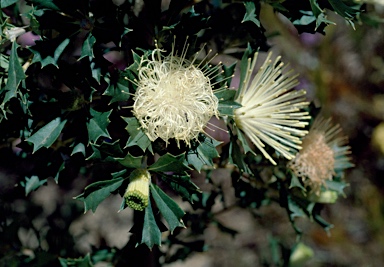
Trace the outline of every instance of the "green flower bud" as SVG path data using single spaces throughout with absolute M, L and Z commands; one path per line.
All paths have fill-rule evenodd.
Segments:
M 135 169 L 130 176 L 130 182 L 124 195 L 125 200 L 127 205 L 131 208 L 135 210 L 143 211 L 148 205 L 149 199 L 149 193 L 150 173 L 145 169 Z
M 314 256 L 314 253 L 312 249 L 302 243 L 298 243 L 293 250 L 290 257 L 289 262 L 289 266 L 292 267 L 296 267 L 303 266 L 305 262 L 306 262 Z
M 330 204 L 335 203 L 338 197 L 338 193 L 336 191 L 326 190 L 328 191 L 323 191 L 318 194 L 310 194 L 308 198 L 310 201 L 319 203 Z

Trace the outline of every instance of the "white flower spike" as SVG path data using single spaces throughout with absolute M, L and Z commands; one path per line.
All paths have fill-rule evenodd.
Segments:
M 204 132 L 204 128 L 212 116 L 218 116 L 218 99 L 213 93 L 210 75 L 218 69 L 216 68 L 207 68 L 207 64 L 202 68 L 198 65 L 194 65 L 198 52 L 192 61 L 185 59 L 188 47 L 184 45 L 183 51 L 179 57 L 172 46 L 172 52 L 167 56 L 162 55 L 162 51 L 157 47 L 149 57 L 142 57 L 138 70 L 137 89 L 134 98 L 133 113 L 138 120 L 142 128 L 152 142 L 161 137 L 168 145 L 169 139 L 174 138 L 179 146 L 182 140 L 189 146 L 191 141 L 198 138 L 199 133 Z
M 292 70 L 284 73 L 285 70 L 284 63 L 280 62 L 280 56 L 273 61 L 271 59 L 272 53 L 269 53 L 267 58 L 254 77 L 252 78 L 258 55 L 258 51 L 254 56 L 253 60 L 248 59 L 248 64 L 243 84 L 241 84 L 235 100 L 243 106 L 235 110 L 234 115 L 234 119 L 237 127 L 247 135 L 252 142 L 271 163 L 275 165 L 277 164 L 264 148 L 266 144 L 272 147 L 283 156 L 288 159 L 294 158 L 295 152 L 301 148 L 301 138 L 308 133 L 304 128 L 308 123 L 306 120 L 310 119 L 308 112 L 301 110 L 310 104 L 306 100 L 304 90 L 298 91 L 291 89 L 299 84 Z

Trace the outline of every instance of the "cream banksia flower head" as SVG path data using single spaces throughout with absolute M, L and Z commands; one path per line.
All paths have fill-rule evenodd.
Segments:
M 157 47 L 148 58 L 143 56 L 139 65 L 138 70 L 137 88 L 134 97 L 133 113 L 138 120 L 143 130 L 151 141 L 161 138 L 168 144 L 170 139 L 174 138 L 179 146 L 181 140 L 190 146 L 190 141 L 198 138 L 199 133 L 204 132 L 204 128 L 212 116 L 218 116 L 218 98 L 213 94 L 211 80 L 211 75 L 217 71 L 217 67 L 212 69 L 204 65 L 201 69 L 199 65 L 194 65 L 198 52 L 192 61 L 187 60 L 186 56 L 188 45 L 184 47 L 180 56 L 175 53 L 173 44 L 171 53 L 167 56 L 163 56 L 162 51 Z
M 338 125 L 333 125 L 330 119 L 325 120 L 323 117 L 318 116 L 311 127 L 308 134 L 303 140 L 302 145 L 302 149 L 296 154 L 295 158 L 290 161 L 287 166 L 291 169 L 296 176 L 301 178 L 306 186 L 310 187 L 312 192 L 320 195 L 321 186 L 325 184 L 327 180 L 332 180 L 337 170 L 337 172 L 353 166 L 347 156 L 350 152 L 350 147 L 346 145 L 348 141 L 346 137 L 341 135 L 341 127 Z
M 253 61 L 249 58 L 245 77 L 239 89 L 235 100 L 243 106 L 234 111 L 234 118 L 236 126 L 249 137 L 252 142 L 271 163 L 276 165 L 275 161 L 265 149 L 265 144 L 270 146 L 287 159 L 291 159 L 295 157 L 295 152 L 301 148 L 301 137 L 305 136 L 308 132 L 302 128 L 309 124 L 306 120 L 310 119 L 308 112 L 301 110 L 310 104 L 306 100 L 304 90 L 292 90 L 292 88 L 298 85 L 297 75 L 293 75 L 293 70 L 285 71 L 284 63 L 280 62 L 280 56 L 273 60 L 271 59 L 272 53 L 269 53 L 263 64 L 254 77 L 253 75 L 258 55 L 258 51 L 254 56 Z
M 135 169 L 130 176 L 130 182 L 128 186 L 124 195 L 127 206 L 135 210 L 143 211 L 148 205 L 149 201 L 149 186 L 151 177 L 149 172 L 145 169 Z

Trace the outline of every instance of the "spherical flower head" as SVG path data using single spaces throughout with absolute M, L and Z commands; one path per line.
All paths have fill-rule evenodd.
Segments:
M 237 93 L 236 101 L 243 106 L 235 110 L 234 114 L 234 118 L 236 126 L 249 137 L 252 142 L 271 163 L 277 165 L 272 157 L 265 149 L 265 144 L 269 145 L 284 157 L 288 159 L 294 158 L 296 151 L 300 149 L 301 138 L 308 133 L 304 128 L 308 123 L 306 120 L 310 119 L 308 112 L 301 110 L 307 107 L 309 103 L 305 98 L 305 91 L 291 90 L 299 84 L 292 70 L 287 71 L 279 56 L 273 61 L 270 52 L 263 64 L 253 77 L 253 73 L 257 59 L 259 53 L 255 53 L 253 60 L 249 59 L 246 71 L 245 77 Z
M 321 117 L 317 117 L 312 126 L 307 136 L 303 138 L 302 148 L 288 164 L 288 168 L 292 170 L 296 176 L 301 178 L 306 186 L 309 186 L 315 194 L 320 194 L 321 190 L 321 186 L 325 184 L 327 180 L 332 180 L 336 170 L 341 170 L 353 166 L 349 162 L 349 158 L 345 156 L 350 153 L 350 147 L 345 145 L 347 141 L 346 137 L 340 135 L 341 129 L 339 125 L 332 125 L 331 120 L 325 120 Z
M 135 169 L 130 176 L 130 182 L 128 186 L 124 195 L 125 201 L 128 206 L 135 210 L 143 211 L 148 205 L 149 201 L 149 192 L 150 174 L 147 170 L 143 169 Z
M 155 49 L 151 56 L 147 58 L 143 57 L 139 66 L 138 81 L 138 86 L 134 98 L 133 113 L 138 120 L 142 128 L 152 142 L 160 137 L 168 144 L 170 139 L 174 138 L 179 146 L 181 140 L 190 145 L 190 140 L 197 139 L 212 116 L 218 116 L 218 99 L 213 93 L 210 79 L 206 73 L 193 64 L 194 60 L 192 62 L 184 58 L 186 57 L 184 51 L 181 56 L 173 55 L 173 50 L 170 55 L 164 57 L 161 53 L 161 49 Z

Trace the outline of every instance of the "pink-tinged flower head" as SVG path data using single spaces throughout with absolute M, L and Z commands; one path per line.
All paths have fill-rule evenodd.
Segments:
M 296 176 L 301 178 L 306 186 L 309 186 L 315 194 L 320 194 L 321 186 L 325 184 L 327 180 L 332 180 L 336 170 L 338 171 L 353 166 L 346 155 L 350 154 L 350 147 L 346 146 L 347 142 L 347 138 L 340 135 L 341 129 L 339 125 L 333 125 L 330 119 L 326 120 L 321 117 L 317 117 L 310 129 L 308 135 L 303 139 L 302 148 L 288 164 L 288 168 L 292 170 Z
M 309 103 L 306 99 L 304 90 L 293 90 L 294 87 L 298 85 L 297 77 L 292 70 L 287 71 L 279 56 L 274 60 L 271 59 L 272 54 L 270 53 L 263 64 L 254 76 L 253 72 L 256 64 L 258 53 L 255 53 L 253 60 L 249 59 L 247 68 L 245 77 L 239 89 L 236 100 L 242 107 L 235 110 L 234 115 L 234 119 L 237 127 L 248 136 L 251 141 L 257 148 L 271 163 L 277 165 L 272 157 L 265 149 L 266 144 L 273 148 L 284 157 L 288 159 L 293 159 L 297 150 L 301 149 L 301 138 L 308 133 L 304 128 L 308 124 L 307 120 L 310 119 L 308 112 L 301 110 L 307 107 Z

